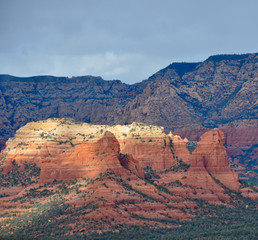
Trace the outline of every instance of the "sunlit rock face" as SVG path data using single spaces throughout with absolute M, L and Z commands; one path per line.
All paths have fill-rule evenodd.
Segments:
M 164 129 L 161 127 L 139 123 L 135 123 L 128 125 L 117 125 L 113 126 L 103 125 L 93 125 L 76 121 L 69 119 L 49 119 L 42 121 L 29 123 L 17 131 L 15 137 L 8 140 L 6 147 L 1 154 L 5 159 L 4 169 L 3 173 L 10 171 L 13 160 L 21 164 L 25 162 L 33 162 L 41 167 L 41 172 L 40 181 L 44 182 L 56 180 L 70 180 L 75 178 L 90 177 L 96 177 L 101 173 L 111 170 L 119 174 L 126 174 L 126 169 L 128 169 L 140 177 L 144 178 L 144 173 L 143 169 L 148 167 L 158 172 L 161 172 L 172 167 L 181 161 L 192 166 L 183 176 L 182 182 L 189 185 L 198 185 L 207 188 L 213 188 L 216 184 L 213 178 L 218 180 L 227 187 L 238 192 L 239 188 L 238 176 L 228 165 L 228 161 L 225 148 L 225 138 L 223 132 L 217 129 L 211 130 L 203 134 L 192 155 L 188 149 L 188 140 L 172 134 L 165 134 Z
M 102 138 L 95 142 L 91 143 L 86 143 L 84 142 L 76 146 L 72 152 L 61 154 L 57 156 L 53 159 L 43 160 L 42 165 L 40 178 L 41 182 L 53 181 L 54 179 L 61 180 L 70 180 L 83 177 L 94 178 L 98 177 L 100 173 L 105 173 L 108 169 L 119 174 L 126 173 L 125 169 L 122 166 L 119 159 L 120 148 L 117 140 L 113 134 L 109 132 L 105 132 Z M 142 172 L 137 172 L 137 167 L 133 166 L 138 163 L 133 160 L 127 162 L 127 167 L 142 177 Z
M 217 129 L 212 130 L 205 133 L 201 136 L 201 140 L 198 142 L 197 147 L 193 153 L 192 158 L 190 170 L 193 171 L 201 171 L 201 169 L 205 169 L 208 173 L 218 180 L 223 184 L 232 190 L 239 191 L 240 185 L 238 181 L 238 174 L 231 169 L 228 164 L 228 160 L 225 147 L 224 146 L 225 142 L 225 138 L 223 132 Z
M 70 119 L 49 119 L 42 121 L 29 123 L 17 131 L 15 137 L 8 140 L 7 145 L 2 154 L 6 156 L 6 162 L 5 173 L 10 168 L 10 164 L 13 160 L 19 163 L 26 162 L 34 162 L 41 166 L 41 181 L 50 181 L 56 179 L 70 179 L 78 177 L 94 177 L 98 176 L 100 172 L 104 172 L 108 169 L 118 169 L 123 166 L 134 172 L 139 176 L 144 177 L 143 168 L 149 166 L 156 170 L 163 170 L 170 167 L 175 163 L 169 140 L 162 127 L 153 126 L 137 123 L 125 126 L 121 125 L 112 126 L 104 125 L 93 125 L 74 121 Z

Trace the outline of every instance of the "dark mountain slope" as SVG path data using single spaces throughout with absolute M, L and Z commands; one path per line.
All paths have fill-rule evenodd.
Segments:
M 204 62 L 194 66 L 195 71 L 187 72 L 182 77 L 177 73 L 178 69 L 172 67 L 173 64 L 155 74 L 148 80 L 148 84 L 144 91 L 134 101 L 129 103 L 127 107 L 132 110 L 129 114 L 132 121 L 137 120 L 144 117 L 144 113 L 148 112 L 146 117 L 148 121 L 152 121 L 153 117 L 151 112 L 146 110 L 151 107 L 156 106 L 163 112 L 159 116 L 154 117 L 156 123 L 160 122 L 169 129 L 182 127 L 189 124 L 193 124 L 197 123 L 207 127 L 215 127 L 222 123 L 227 123 L 239 119 L 250 119 L 257 118 L 257 105 L 256 101 L 257 97 L 258 61 L 258 54 L 246 55 L 245 58 L 237 58 L 233 54 L 233 60 L 229 60 L 213 61 L 212 57 Z M 173 118 L 170 114 L 174 111 Z M 186 64 L 182 62 L 182 67 Z M 165 115 L 169 119 L 164 118 Z
M 0 132 L 1 140 L 5 141 L 8 137 L 12 136 L 13 132 L 21 126 L 28 122 L 51 117 L 68 117 L 87 122 L 91 122 L 104 123 L 108 120 L 109 121 L 115 122 L 113 114 L 116 108 L 122 109 L 129 101 L 133 100 L 136 96 L 142 92 L 144 84 L 136 84 L 131 86 L 118 81 L 104 81 L 102 78 L 89 76 L 69 78 L 61 78 L 49 76 L 45 76 L 26 78 L 18 78 L 6 75 L 0 75 L 0 109 L 1 113 L 0 122 Z

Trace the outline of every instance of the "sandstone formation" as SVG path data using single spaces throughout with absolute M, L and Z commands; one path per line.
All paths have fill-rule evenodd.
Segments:
M 51 181 L 55 180 L 63 180 L 67 181 L 83 177 L 94 178 L 98 177 L 100 173 L 104 173 L 108 170 L 113 171 L 119 175 L 122 174 L 126 174 L 126 172 L 122 166 L 119 160 L 119 156 L 120 150 L 119 144 L 117 140 L 113 134 L 109 132 L 105 132 L 102 138 L 96 142 L 88 144 L 84 142 L 76 146 L 72 152 L 64 153 L 57 156 L 53 159 L 43 159 L 41 167 L 41 173 L 40 180 L 42 183 Z M 138 173 L 137 169 L 140 165 L 134 159 L 130 158 L 127 162 L 127 166 L 138 175 L 139 173 L 141 177 L 144 177 L 144 173 L 143 173 L 140 168 Z
M 135 173 L 140 177 L 144 178 L 145 177 L 144 172 L 142 166 L 142 165 L 139 161 L 134 159 L 132 156 L 133 155 L 125 155 L 120 153 L 119 158 L 120 164 L 126 168 L 127 169 Z
M 63 180 L 67 181 L 76 178 L 88 177 L 91 178 L 98 177 L 100 173 L 105 173 L 108 169 L 120 175 L 127 174 L 125 169 L 128 169 L 138 176 L 144 178 L 144 174 L 143 169 L 150 168 L 154 171 L 159 172 L 165 171 L 176 166 L 182 162 L 191 166 L 188 172 L 175 177 L 185 184 L 198 187 L 202 186 L 207 189 L 219 189 L 223 192 L 215 181 L 218 180 L 223 184 L 234 191 L 238 191 L 240 186 L 237 175 L 228 165 L 228 161 L 225 148 L 225 138 L 223 132 L 217 129 L 209 131 L 202 135 L 201 139 L 192 155 L 188 149 L 188 140 L 180 137 L 171 133 L 166 135 L 163 128 L 155 126 L 138 123 L 134 123 L 129 125 L 118 125 L 114 126 L 102 125 L 94 125 L 75 121 L 71 119 L 50 119 L 41 121 L 29 123 L 17 131 L 15 138 L 8 139 L 6 148 L 1 154 L 5 159 L 4 170 L 4 174 L 10 171 L 13 161 L 21 165 L 26 162 L 32 162 L 37 164 L 41 169 L 40 181 L 43 182 L 57 180 Z
M 229 167 L 228 162 L 226 151 L 224 146 L 225 142 L 225 138 L 223 132 L 217 129 L 215 129 L 205 133 L 201 136 L 201 140 L 198 143 L 197 147 L 192 155 L 192 161 L 191 166 L 189 170 L 198 174 L 202 175 L 203 169 L 206 169 L 209 174 L 213 177 L 218 180 L 227 187 L 235 191 L 239 191 L 240 185 L 238 181 L 238 174 Z
M 169 136 L 172 141 L 173 144 L 174 154 L 177 158 L 182 160 L 183 161 L 188 164 L 191 164 L 191 154 L 188 148 L 188 139 L 186 138 L 182 139 L 179 135 L 174 135 L 170 132 Z
M 121 152 L 130 155 L 135 159 L 141 162 L 143 168 L 147 168 L 145 167 L 150 167 L 155 170 L 160 171 L 164 170 L 173 166 L 175 163 L 171 149 L 170 142 L 169 138 L 164 136 L 158 136 L 156 137 L 132 138 L 126 139 L 121 145 Z
M 257 170 L 257 158 L 258 126 L 258 121 L 254 119 L 252 120 L 236 120 L 228 124 L 220 124 L 219 127 L 223 132 L 226 140 L 225 145 L 228 157 L 230 157 L 231 167 L 235 169 L 239 174 L 241 178 L 256 177 L 255 171 Z M 198 128 L 192 129 L 188 127 L 182 129 L 174 131 L 174 133 L 192 140 L 199 141 L 201 135 L 210 129 L 204 128 Z
M 122 166 L 130 170 L 139 176 L 144 177 L 143 168 L 147 166 L 159 171 L 170 167 L 175 164 L 169 140 L 162 127 L 150 126 L 138 123 L 134 123 L 130 125 L 124 126 L 93 125 L 74 121 L 70 119 L 50 119 L 42 121 L 30 123 L 18 130 L 14 138 L 8 140 L 6 148 L 1 155 L 5 157 L 6 161 L 4 173 L 9 171 L 13 161 L 21 164 L 25 162 L 30 162 L 37 163 L 41 168 L 41 182 L 64 179 L 69 180 L 80 177 L 95 177 L 109 169 L 122 174 L 123 171 Z

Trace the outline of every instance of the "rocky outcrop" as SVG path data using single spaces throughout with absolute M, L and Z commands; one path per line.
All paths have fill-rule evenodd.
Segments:
M 191 154 L 188 148 L 188 139 L 183 139 L 177 135 L 169 134 L 173 143 L 176 160 L 180 163 L 181 160 L 184 163 L 189 164 L 190 168 L 186 171 L 184 166 L 183 171 L 173 174 L 167 173 L 166 181 L 179 181 L 185 185 L 200 189 L 205 189 L 206 193 L 197 196 L 205 200 L 212 201 L 216 201 L 219 199 L 223 199 L 223 201 L 228 201 L 231 199 L 225 193 L 223 185 L 232 190 L 238 192 L 240 188 L 240 184 L 238 180 L 238 174 L 229 167 L 229 163 L 224 145 L 225 143 L 225 138 L 223 132 L 217 129 L 212 130 L 208 131 L 202 135 L 200 140 L 197 144 L 197 148 Z M 209 193 L 209 191 L 217 194 L 214 195 Z M 181 188 L 176 191 L 183 191 Z
M 192 155 L 191 166 L 189 170 L 190 172 L 194 172 L 202 176 L 204 172 L 208 172 L 211 176 L 213 178 L 220 181 L 224 185 L 230 189 L 235 191 L 239 191 L 240 185 L 238 181 L 238 174 L 229 167 L 228 162 L 226 151 L 224 146 L 225 142 L 225 138 L 223 132 L 217 129 L 215 129 L 205 133 L 201 136 L 201 140 L 198 143 L 197 147 Z M 206 180 L 202 182 L 207 182 Z
M 133 158 L 132 155 L 128 155 L 128 154 L 125 155 L 120 153 L 119 158 L 119 162 L 120 160 L 121 165 L 130 170 L 130 171 L 135 173 L 140 177 L 144 178 L 145 176 L 141 163 Z
M 257 169 L 257 154 L 258 130 L 258 120 L 253 119 L 251 120 L 237 120 L 227 124 L 220 124 L 219 127 L 223 132 L 225 136 L 225 145 L 227 154 L 230 158 L 231 167 L 237 171 L 241 178 L 257 177 L 255 172 Z M 203 127 L 193 126 L 187 126 L 183 128 L 175 131 L 173 133 L 192 140 L 196 141 L 196 142 L 200 140 L 200 137 L 203 133 L 208 131 L 209 129 Z
M 156 136 L 152 137 L 146 137 L 140 138 L 140 137 L 124 139 L 124 143 L 120 144 L 122 153 L 131 155 L 135 159 L 141 162 L 143 168 L 150 167 L 155 170 L 160 171 L 164 170 L 173 166 L 175 163 L 172 150 L 170 145 L 170 141 L 168 137 L 164 136 Z
M 108 169 L 118 174 L 126 173 L 125 172 L 119 160 L 120 149 L 119 144 L 117 140 L 113 134 L 109 132 L 105 132 L 102 138 L 96 142 L 88 144 L 84 142 L 76 146 L 72 152 L 64 153 L 57 156 L 53 159 L 42 159 L 41 172 L 40 180 L 42 183 L 51 181 L 55 180 L 63 180 L 67 181 L 72 179 L 86 177 L 90 178 L 94 178 L 98 177 L 100 173 L 105 173 Z M 137 167 L 139 166 L 136 161 L 130 160 L 128 166 L 130 163 L 130 169 L 138 174 Z
M 240 186 L 237 175 L 228 165 L 228 161 L 225 148 L 225 138 L 223 132 L 217 129 L 209 131 L 202 135 L 197 147 L 191 154 L 188 148 L 188 140 L 180 137 L 171 133 L 166 135 L 163 128 L 155 126 L 139 123 L 135 123 L 128 125 L 118 125 L 114 126 L 102 125 L 93 125 L 75 121 L 71 119 L 50 119 L 42 121 L 30 123 L 18 130 L 14 138 L 8 140 L 6 148 L 1 154 L 5 158 L 4 173 L 10 172 L 13 160 L 22 165 L 25 162 L 31 162 L 36 164 L 41 167 L 41 182 L 57 180 L 70 180 L 76 178 L 88 177 L 93 178 L 106 171 L 111 170 L 119 174 L 126 174 L 125 168 L 131 171 L 144 179 L 144 174 L 143 169 L 147 168 L 157 172 L 161 172 L 176 166 L 181 162 L 191 165 L 189 171 L 185 174 L 179 176 L 183 183 L 192 186 L 201 186 L 208 189 L 218 188 L 214 180 L 218 180 L 223 184 L 234 191 L 238 191 Z
M 174 135 L 170 132 L 169 136 L 172 142 L 174 151 L 174 155 L 180 160 L 188 164 L 191 164 L 191 154 L 188 148 L 188 139 L 186 138 L 182 139 L 179 135 Z
M 4 169 L 4 173 L 10 171 L 13 161 L 22 164 L 25 162 L 32 162 L 41 167 L 41 182 L 54 180 L 80 178 L 85 176 L 90 177 L 97 177 L 99 173 L 104 172 L 108 169 L 112 169 L 122 173 L 121 165 L 130 170 L 140 177 L 144 177 L 143 167 L 149 167 L 159 171 L 164 170 L 174 165 L 175 163 L 169 139 L 164 132 L 163 127 L 151 126 L 139 123 L 135 123 L 125 126 L 118 125 L 114 126 L 102 125 L 93 125 L 75 121 L 71 119 L 49 119 L 42 121 L 29 123 L 25 126 L 18 130 L 14 138 L 9 139 L 6 147 L 2 154 L 6 161 Z

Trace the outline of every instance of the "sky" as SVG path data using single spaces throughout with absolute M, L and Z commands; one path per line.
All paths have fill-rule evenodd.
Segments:
M 100 76 L 104 79 L 109 80 L 117 79 L 130 84 L 144 80 L 159 70 L 174 62 L 194 62 L 203 61 L 211 55 L 220 54 L 237 54 L 258 52 L 258 13 L 258 0 L 252 0 L 116 0 L 0 0 L 0 74 L 8 74 L 23 77 L 42 75 L 49 75 L 70 77 L 87 75 Z

